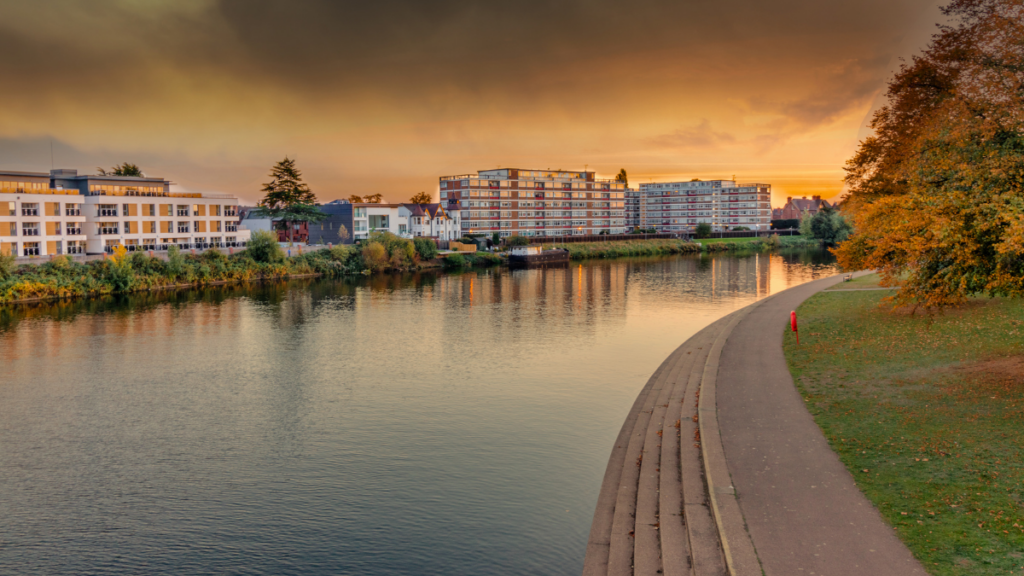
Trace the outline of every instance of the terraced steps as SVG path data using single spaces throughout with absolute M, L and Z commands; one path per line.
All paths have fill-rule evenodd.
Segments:
M 722 347 L 733 328 L 756 304 L 722 318 L 687 340 L 662 363 L 639 394 L 616 440 L 602 484 L 585 557 L 583 576 L 669 575 L 710 576 L 760 573 L 753 547 L 745 533 L 731 534 L 719 527 L 722 514 L 740 514 L 726 469 L 714 411 L 714 383 Z M 702 420 L 713 423 L 707 427 Z

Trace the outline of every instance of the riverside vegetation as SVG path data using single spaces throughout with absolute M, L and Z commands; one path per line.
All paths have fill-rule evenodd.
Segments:
M 13 256 L 0 256 L 0 303 L 129 293 L 140 291 L 256 281 L 302 276 L 341 277 L 347 275 L 409 270 L 427 266 L 440 266 L 451 272 L 478 266 L 494 266 L 506 262 L 501 256 L 486 252 L 455 254 L 439 259 L 436 244 L 427 238 L 404 239 L 389 233 L 374 233 L 359 246 L 342 245 L 286 257 L 273 232 L 259 231 L 254 233 L 246 249 L 230 256 L 213 249 L 199 254 L 185 254 L 172 247 L 166 260 L 138 252 L 128 254 L 123 247 L 109 258 L 82 263 L 63 255 L 43 264 L 16 265 Z M 659 239 L 552 245 L 568 249 L 572 259 L 607 258 L 729 251 L 766 251 L 778 249 L 817 247 L 821 243 L 811 238 L 770 236 L 765 238 L 708 239 L 699 244 L 680 240 Z
M 211 249 L 200 254 L 184 254 L 174 247 L 169 250 L 167 260 L 149 256 L 144 252 L 127 253 L 122 246 L 111 258 L 81 263 L 63 255 L 43 264 L 16 265 L 13 256 L 0 256 L 0 303 L 125 293 L 166 288 L 189 287 L 313 275 L 333 277 L 391 269 L 404 270 L 418 267 L 421 261 L 436 258 L 437 250 L 433 242 L 423 239 L 416 242 L 385 233 L 372 235 L 360 248 L 342 245 L 290 257 L 286 257 L 273 232 L 259 231 L 254 233 L 246 249 L 230 256 Z M 475 260 L 467 264 L 483 263 Z
M 569 251 L 571 260 L 581 259 L 668 255 L 704 252 L 751 251 L 761 252 L 790 248 L 799 249 L 821 247 L 821 242 L 813 238 L 795 237 L 781 237 L 775 235 L 767 237 L 704 239 L 700 243 L 674 239 L 660 239 L 558 244 L 554 243 L 544 244 L 544 249 L 561 248 Z

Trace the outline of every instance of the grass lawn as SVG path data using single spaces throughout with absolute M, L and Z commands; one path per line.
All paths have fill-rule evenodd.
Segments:
M 810 411 L 862 490 L 932 575 L 1024 574 L 1024 300 L 978 299 L 959 309 L 933 316 L 890 312 L 891 305 L 879 305 L 887 291 L 825 292 L 808 299 L 797 311 L 801 329 L 800 347 L 787 329 L 784 345 L 789 367 Z
M 703 239 L 695 239 L 695 241 L 703 244 L 712 243 L 724 243 L 729 244 L 748 243 L 763 239 L 764 238 L 751 237 L 729 238 L 718 238 L 710 237 Z
M 837 284 L 826 290 L 845 290 L 852 289 L 879 288 L 880 276 L 876 273 L 866 275 L 856 278 L 850 281 Z

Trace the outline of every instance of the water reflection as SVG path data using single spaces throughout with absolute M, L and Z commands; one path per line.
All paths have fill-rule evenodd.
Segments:
M 782 289 L 835 271 L 826 253 L 790 255 L 698 256 L 601 261 L 543 270 L 480 270 L 457 274 L 420 273 L 333 281 L 305 280 L 0 308 L 0 509 L 6 513 L 0 528 L 0 562 L 8 573 L 137 573 L 578 574 L 593 508 L 611 443 L 640 386 L 674 347 L 719 316 Z

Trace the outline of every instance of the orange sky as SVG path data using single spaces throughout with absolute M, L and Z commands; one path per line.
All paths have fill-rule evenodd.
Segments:
M 137 163 L 150 175 L 167 177 L 185 189 L 231 192 L 255 202 L 270 166 L 287 154 L 294 157 L 320 200 L 382 192 L 388 200 L 401 201 L 422 190 L 436 193 L 437 177 L 497 167 L 593 169 L 608 177 L 625 167 L 632 183 L 697 178 L 729 178 L 772 183 L 777 206 L 789 195 L 840 194 L 843 164 L 853 151 L 898 59 L 920 49 L 940 17 L 933 0 L 685 0 L 472 2 L 468 0 L 378 0 L 374 2 L 235 0 L 42 0 L 35 2 L 0 1 L 0 169 L 49 170 L 51 141 L 55 165 L 87 171 L 125 161 Z

